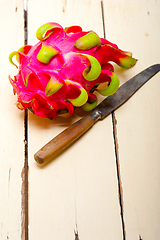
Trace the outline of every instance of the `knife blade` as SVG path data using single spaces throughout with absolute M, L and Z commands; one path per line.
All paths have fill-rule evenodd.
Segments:
M 138 74 L 132 78 L 120 87 L 116 92 L 116 93 L 111 96 L 107 97 L 88 115 L 82 118 L 63 131 L 44 146 L 37 152 L 34 154 L 34 158 L 37 163 L 42 164 L 49 161 L 53 159 L 60 153 L 63 151 L 79 138 L 83 134 L 90 128 L 99 120 L 101 120 L 108 116 L 112 112 L 118 108 L 123 104 L 135 93 L 150 79 L 157 73 L 160 71 L 160 64 L 156 64 L 149 67 Z

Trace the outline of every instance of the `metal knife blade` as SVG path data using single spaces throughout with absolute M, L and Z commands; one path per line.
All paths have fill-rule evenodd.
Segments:
M 82 118 L 80 120 L 73 124 L 58 135 L 49 142 L 36 153 L 35 153 L 34 157 L 37 163 L 41 164 L 49 161 L 52 160 L 60 153 L 75 141 L 90 128 L 92 127 L 94 123 L 100 119 L 104 118 L 119 107 L 124 103 L 141 87 L 150 79 L 157 73 L 160 71 L 160 64 L 156 64 L 146 69 L 135 76 L 120 87 L 115 94 L 104 99 L 89 115 Z
M 99 113 L 101 116 L 100 118 L 102 119 L 109 115 L 111 112 L 115 110 L 128 100 L 128 99 L 150 79 L 157 73 L 160 71 L 160 64 L 156 64 L 144 70 L 132 78 L 120 87 L 116 92 L 116 93 L 104 99 L 93 111 L 90 115 L 93 117 L 98 115 Z

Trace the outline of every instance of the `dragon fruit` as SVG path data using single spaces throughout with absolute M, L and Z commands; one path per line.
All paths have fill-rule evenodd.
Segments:
M 86 111 L 90 111 L 96 107 L 98 101 L 96 96 L 97 92 L 104 96 L 108 96 L 114 94 L 117 90 L 119 86 L 119 80 L 117 76 L 114 72 L 114 68 L 110 61 L 115 63 L 123 68 L 128 69 L 136 64 L 136 59 L 132 57 L 132 53 L 123 51 L 116 45 L 103 38 L 101 38 L 93 31 L 84 32 L 80 26 L 73 26 L 63 29 L 61 25 L 51 22 L 43 25 L 37 30 L 36 35 L 39 41 L 35 46 L 27 45 L 22 47 L 17 51 L 12 52 L 9 57 L 9 61 L 18 68 L 18 74 L 12 79 L 9 75 L 9 79 L 13 87 L 14 93 L 17 94 L 18 98 L 16 105 L 20 110 L 29 109 L 38 116 L 51 119 L 59 116 L 68 117 L 72 115 L 76 107 L 81 107 Z M 13 62 L 13 58 L 15 55 L 19 67 Z M 99 86 L 105 83 L 107 84 L 104 89 Z

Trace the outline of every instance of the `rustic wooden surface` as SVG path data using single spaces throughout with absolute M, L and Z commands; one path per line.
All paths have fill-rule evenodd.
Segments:
M 160 130 L 159 126 L 160 112 L 160 72 L 146 84 L 126 103 L 112 114 L 102 121 L 97 123 L 82 137 L 73 145 L 47 165 L 42 167 L 35 162 L 33 156 L 35 152 L 60 132 L 81 117 L 76 115 L 69 119 L 58 118 L 52 121 L 40 118 L 30 113 L 26 114 L 18 110 L 14 105 L 16 98 L 12 93 L 12 88 L 8 80 L 8 75 L 14 76 L 18 72 L 8 61 L 8 54 L 27 43 L 32 45 L 37 42 L 35 34 L 39 26 L 50 21 L 59 23 L 64 27 L 72 25 L 80 25 L 85 30 L 94 30 L 100 35 L 117 44 L 121 49 L 131 51 L 138 60 L 137 65 L 132 69 L 125 71 L 115 66 L 115 72 L 119 77 L 122 84 L 142 70 L 160 61 L 160 33 L 159 29 L 160 23 L 160 1 L 146 0 L 141 1 L 113 0 L 30 0 L 26 1 L 18 0 L 0 0 L 1 27 L 0 36 L 1 69 L 0 74 L 0 91 L 1 107 L 0 136 L 1 142 L 0 149 L 1 153 L 0 164 L 0 239 L 47 240 L 55 239 L 96 240 L 100 239 L 121 240 L 160 240 L 160 189 L 159 185 L 160 177 Z M 24 24 L 26 33 L 24 35 Z

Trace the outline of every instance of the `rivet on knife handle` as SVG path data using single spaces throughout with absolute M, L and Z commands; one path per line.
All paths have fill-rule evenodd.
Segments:
M 96 113 L 92 116 L 88 115 L 89 116 L 84 117 L 66 129 L 49 142 L 36 153 L 35 153 L 34 157 L 37 163 L 42 164 L 52 159 L 58 154 L 61 152 L 71 144 L 74 142 L 92 126 L 101 116 L 98 112 L 94 112 Z

